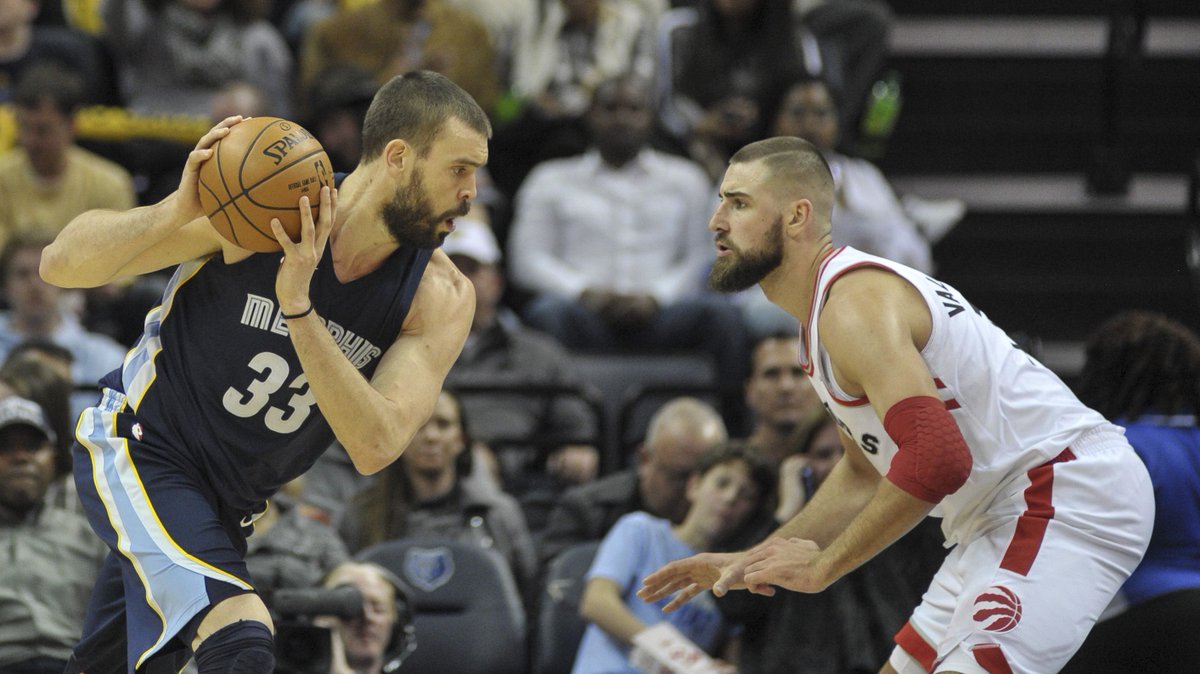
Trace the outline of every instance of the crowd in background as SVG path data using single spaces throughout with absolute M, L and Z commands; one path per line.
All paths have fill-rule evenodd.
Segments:
M 376 476 L 361 477 L 336 443 L 304 479 L 288 486 L 257 525 L 248 560 L 261 592 L 350 582 L 388 608 L 404 584 L 381 567 L 346 561 L 375 544 L 402 537 L 455 540 L 495 550 L 504 558 L 529 616 L 537 615 L 547 567 L 572 546 L 602 541 L 584 593 L 583 614 L 590 623 L 575 672 L 625 658 L 634 625 L 665 618 L 632 595 L 643 572 L 694 551 L 750 546 L 801 509 L 843 449 L 797 362 L 797 323 L 754 289 L 733 297 L 717 295 L 703 284 L 714 253 L 707 224 L 725 162 L 741 144 L 771 135 L 800 135 L 817 145 L 834 170 L 834 240 L 932 273 L 932 245 L 963 216 L 962 204 L 897 194 L 863 150 L 879 147 L 877 82 L 885 76 L 891 12 L 882 0 L 100 0 L 0 0 L 0 104 L 14 122 L 13 147 L 0 155 L 0 389 L 0 625 L 0 669 L 22 662 L 22 672 L 59 672 L 78 635 L 88 590 L 106 550 L 85 526 L 69 476 L 74 420 L 141 333 L 143 313 L 157 303 L 165 278 L 152 276 L 85 291 L 62 291 L 39 279 L 39 251 L 79 212 L 154 202 L 175 187 L 191 142 L 161 138 L 103 139 L 79 134 L 77 112 L 112 105 L 133 116 L 217 120 L 231 114 L 284 116 L 301 122 L 319 138 L 339 172 L 358 163 L 363 115 L 378 85 L 413 68 L 441 71 L 467 90 L 491 115 L 496 130 L 476 206 L 445 242 L 445 251 L 476 287 L 477 309 L 470 336 L 431 418 L 397 462 Z M 691 638 L 745 672 L 875 672 L 945 552 L 932 523 L 821 594 L 728 598 L 673 617 Z M 1127 343 L 1106 370 L 1085 372 L 1086 402 L 1139 432 L 1129 434 L 1158 479 L 1180 481 L 1160 496 L 1180 504 L 1200 492 L 1200 457 L 1194 416 L 1200 406 L 1200 341 L 1159 316 L 1104 326 L 1094 354 L 1123 330 Z M 652 353 L 684 350 L 708 354 L 717 376 L 711 398 L 679 397 L 656 410 L 633 456 L 609 463 L 598 420 L 575 397 L 519 395 L 524 387 L 579 387 L 573 353 Z M 1157 566 L 1131 578 L 1129 615 L 1150 615 L 1168 594 L 1173 615 L 1196 615 L 1199 512 L 1180 506 L 1176 530 L 1156 528 Z M 338 640 L 342 671 L 380 671 L 393 638 L 363 641 L 346 627 Z M 393 628 L 399 616 L 390 608 L 357 619 Z M 1169 375 L 1177 395 L 1157 395 Z

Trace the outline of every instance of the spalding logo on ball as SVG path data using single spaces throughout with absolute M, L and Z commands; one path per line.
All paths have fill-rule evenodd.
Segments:
M 318 140 L 300 125 L 275 117 L 257 117 L 242 121 L 231 128 L 228 134 L 213 146 L 214 154 L 200 166 L 199 197 L 203 208 L 214 228 L 225 238 L 237 246 L 251 251 L 266 252 L 281 250 L 270 226 L 272 218 L 278 218 L 293 241 L 300 239 L 299 199 L 308 195 L 314 220 L 317 218 L 321 187 L 334 184 L 330 161 Z

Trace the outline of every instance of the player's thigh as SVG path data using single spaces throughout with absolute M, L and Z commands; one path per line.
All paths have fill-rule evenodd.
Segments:
M 168 459 L 169 453 L 140 442 L 131 428 L 137 421 L 126 413 L 99 410 L 81 417 L 78 433 L 86 471 L 77 481 L 81 495 L 91 505 L 89 516 L 95 529 L 120 556 L 123 568 L 130 660 L 141 661 L 171 646 L 172 639 L 193 623 L 193 618 L 226 598 L 253 591 L 243 558 L 244 540 L 233 517 L 223 518 L 215 508 L 220 499 L 187 471 Z
M 944 641 L 957 607 L 958 599 L 962 593 L 964 564 L 961 559 L 964 549 L 957 546 L 949 552 L 909 620 L 895 636 L 896 647 L 889 657 L 887 667 L 898 674 L 927 674 L 938 660 L 939 647 Z
M 215 604 L 204 616 L 201 620 L 191 645 L 194 651 L 210 635 L 228 625 L 245 620 L 257 621 L 265 624 L 274 634 L 274 628 L 269 611 L 260 597 L 253 593 L 245 593 L 226 598 Z

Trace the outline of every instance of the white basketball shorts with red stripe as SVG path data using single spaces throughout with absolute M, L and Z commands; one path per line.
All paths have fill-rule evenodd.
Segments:
M 1056 672 L 1068 661 L 1143 555 L 1153 526 L 1154 502 L 1149 473 L 1118 430 L 1107 427 L 1088 433 L 1054 459 L 1012 480 L 980 517 L 970 524 L 973 532 L 950 552 L 911 618 L 895 638 L 898 645 L 889 661 L 900 674 L 931 672 L 961 672 L 969 674 L 1046 674 Z

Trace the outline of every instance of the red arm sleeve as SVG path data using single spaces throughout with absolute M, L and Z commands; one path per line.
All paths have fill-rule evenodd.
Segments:
M 886 477 L 894 484 L 915 497 L 930 503 L 939 503 L 942 499 L 958 490 L 968 479 L 973 466 L 970 450 L 954 420 L 940 399 L 929 396 L 914 396 L 897 402 L 887 412 L 884 419 L 884 428 L 898 446 L 898 453 L 892 462 Z

